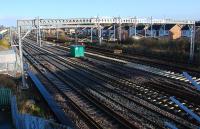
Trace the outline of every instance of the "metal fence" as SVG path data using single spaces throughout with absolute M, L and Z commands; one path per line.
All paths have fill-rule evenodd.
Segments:
M 20 123 L 18 111 L 16 99 L 16 96 L 13 96 L 11 99 L 11 107 L 12 119 L 13 123 L 16 128 L 16 129 L 20 129 L 20 124 L 21 125 Z M 21 129 L 25 129 L 23 127 Z
M 16 129 L 70 129 L 70 128 L 63 125 L 58 124 L 52 121 L 46 120 L 42 118 L 34 116 L 27 114 L 20 114 L 18 111 L 17 105 L 16 98 L 14 95 L 11 100 L 11 106 L 12 116 L 13 124 L 15 125 Z
M 7 50 L 5 51 L 1 51 L 0 54 L 0 74 L 7 74 L 11 76 L 15 77 L 17 73 L 20 73 L 20 69 L 19 54 L 18 56 L 14 50 Z
M 10 89 L 6 88 L 0 88 L 0 106 L 9 106 L 10 105 L 11 91 Z

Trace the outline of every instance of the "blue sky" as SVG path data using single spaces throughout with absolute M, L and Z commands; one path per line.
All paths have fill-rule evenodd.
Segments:
M 164 17 L 168 18 L 187 19 L 191 19 L 200 20 L 200 0 L 0 0 L 0 24 L 9 25 L 16 25 L 16 19 L 27 18 L 34 18 L 38 16 L 42 18 L 59 18 L 82 17 L 91 17 L 99 15 L 100 16 L 117 16 L 126 17 L 131 16 L 144 17 L 148 17 L 152 16 L 156 18 L 164 18 Z

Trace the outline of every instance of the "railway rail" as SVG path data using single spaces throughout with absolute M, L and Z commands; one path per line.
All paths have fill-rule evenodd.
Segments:
M 124 76 L 127 76 L 127 73 L 130 75 L 133 74 L 145 75 L 144 76 L 153 78 L 152 81 L 157 84 L 159 83 L 163 85 L 161 90 L 166 90 L 163 88 L 167 88 L 167 89 L 171 88 L 169 91 L 176 93 L 184 93 L 185 95 L 185 96 L 189 97 L 191 95 L 187 95 L 189 92 L 189 94 L 193 94 L 196 96 L 192 96 L 190 98 L 195 101 L 198 102 L 197 96 L 199 96 L 199 91 L 198 91 L 193 87 L 191 85 L 186 78 L 185 78 L 180 74 L 176 73 L 175 75 L 174 73 L 170 74 L 169 72 L 157 69 L 158 68 L 153 68 L 146 66 L 144 66 L 144 67 L 139 64 L 135 64 L 136 66 L 136 68 L 133 67 L 129 68 L 131 67 L 126 68 L 127 65 L 126 63 L 127 63 L 126 61 L 105 57 L 100 55 L 100 56 L 92 53 L 88 53 L 87 51 L 87 59 L 92 60 L 95 58 L 95 62 L 101 62 L 98 64 L 105 64 L 105 66 L 104 68 L 108 67 L 108 64 L 105 63 L 105 61 L 113 63 L 114 62 L 118 64 L 121 64 L 120 67 L 115 65 L 108 68 L 111 69 L 113 69 L 113 67 L 118 67 L 114 69 L 118 69 L 115 71 L 126 71 L 126 74 L 125 72 Z M 59 54 L 62 53 L 66 53 L 66 50 L 55 48 L 56 46 L 54 46 L 53 49 L 55 49 L 54 52 L 54 53 L 62 56 L 64 54 Z M 145 72 L 146 71 L 156 73 L 151 75 L 149 73 L 143 72 L 143 68 Z M 51 47 L 52 47 L 51 45 L 49 46 L 47 46 L 49 50 L 53 51 Z M 136 69 L 142 70 L 140 71 L 134 70 Z M 196 79 L 197 82 L 200 79 Z M 164 77 L 162 76 L 166 76 L 169 78 Z M 176 80 L 179 79 L 183 81 Z M 66 57 L 67 55 L 68 54 L 64 55 Z M 126 65 L 125 67 L 124 64 L 126 64 Z M 182 96 L 181 94 L 179 95 Z M 131 71 L 132 69 L 132 73 Z M 99 61 L 100 60 L 102 61 Z M 158 76 L 155 76 L 156 75 Z M 174 92 L 175 91 L 177 92 Z
M 167 77 L 171 81 L 174 83 L 181 85 L 186 85 L 189 87 L 183 87 L 186 89 L 190 88 L 189 89 L 189 90 L 195 92 L 195 88 L 191 86 L 189 82 L 180 72 L 180 71 L 181 70 L 177 71 L 177 67 L 171 68 L 170 68 L 167 66 L 164 67 L 165 68 L 167 67 L 168 70 L 163 70 L 163 67 L 161 68 L 162 65 L 157 63 L 156 67 L 152 67 L 151 65 L 153 64 L 147 65 L 145 65 L 131 62 L 133 61 L 133 60 L 130 62 L 123 58 L 121 59 L 119 56 L 119 55 L 109 53 L 108 55 L 103 54 L 100 52 L 91 51 L 93 52 L 86 52 L 86 56 L 92 58 L 97 58 L 100 60 L 106 61 L 105 60 L 105 59 L 109 59 L 107 61 L 111 62 L 115 62 L 119 64 L 120 63 L 124 66 L 129 68 L 130 69 L 136 69 L 150 73 L 154 75 L 159 75 L 156 77 L 161 78 L 162 75 L 165 79 Z M 61 48 L 56 50 L 60 51 L 65 51 L 69 49 L 66 47 L 60 46 L 56 46 L 54 47 L 58 47 Z M 200 78 L 196 77 L 193 77 L 193 79 L 198 83 L 196 84 L 200 84 Z M 194 73 L 193 71 L 189 71 L 189 73 L 193 73 L 196 75 L 200 75 L 195 71 Z M 187 85 L 188 83 L 189 85 Z M 198 92 L 197 90 L 196 92 Z M 173 71 L 174 70 L 176 71 Z
M 189 82 L 182 74 L 183 71 L 179 70 L 176 70 L 179 68 L 175 67 L 170 67 L 170 68 L 159 64 L 159 65 L 154 64 L 154 65 L 150 63 L 141 64 L 141 61 L 137 61 L 128 59 L 122 58 L 118 55 L 114 54 L 103 54 L 100 52 L 89 51 L 91 52 L 87 54 L 90 56 L 90 57 L 98 55 L 106 56 L 117 59 L 121 59 L 118 61 L 126 61 L 124 62 L 123 62 L 127 67 L 137 69 L 143 71 L 144 71 L 157 75 L 169 78 L 180 81 L 185 82 Z M 193 79 L 199 84 L 200 84 L 200 80 L 199 75 L 197 72 L 189 71 L 192 75 L 194 75 Z M 196 74 L 197 76 L 196 78 L 195 76 Z M 167 71 L 166 69 L 167 67 Z M 183 68 L 182 70 L 184 70 Z M 90 54 L 91 53 L 93 54 Z
M 194 75 L 192 76 L 200 76 L 199 72 L 200 72 L 198 69 L 194 68 L 194 66 L 188 65 L 186 65 L 176 64 L 168 62 L 155 59 L 147 58 L 143 56 L 145 55 L 133 56 L 126 54 L 117 54 L 118 58 L 126 60 L 132 62 L 149 65 L 153 67 L 163 68 L 177 72 L 187 71 L 191 73 L 192 74 Z M 88 46 L 87 49 L 87 51 L 95 52 L 103 54 L 101 53 L 103 53 L 107 55 L 116 57 L 116 53 L 115 55 L 112 50 L 98 47 L 96 46 Z
M 114 54 L 110 52 L 96 49 L 91 51 L 91 49 L 87 50 L 86 55 L 89 57 L 100 57 L 105 58 L 105 57 L 110 60 L 123 64 L 124 64 L 128 67 L 141 70 L 144 71 L 157 75 L 180 81 L 185 82 L 189 82 L 182 74 L 183 71 L 186 71 L 195 77 L 192 78 L 199 84 L 200 84 L 200 76 L 199 71 L 192 69 L 179 66 L 171 64 L 170 65 L 159 62 L 153 61 L 153 62 L 148 59 L 147 61 L 145 58 L 145 60 L 138 58 L 135 57 L 122 55 L 118 54 Z M 69 48 L 58 45 L 54 47 L 58 47 L 61 49 L 59 50 L 60 52 L 62 48 L 64 50 L 68 50 Z
M 99 93 L 97 93 L 93 90 L 94 91 L 91 91 L 89 92 L 94 94 L 92 95 L 97 95 Z M 190 123 L 187 123 L 186 121 L 186 123 L 190 125 Z M 111 94 L 115 94 L 113 93 L 108 93 Z M 120 81 L 119 86 L 121 83 Z M 79 64 L 81 63 L 79 62 L 78 62 Z M 144 88 L 145 87 L 141 88 L 144 89 Z M 114 91 L 113 89 L 112 91 Z M 150 97 L 151 95 L 152 95 L 151 93 Z M 157 95 L 156 97 L 158 97 Z M 79 65 L 79 67 L 80 67 L 80 66 Z M 86 71 L 85 70 L 85 72 L 86 72 Z M 97 73 L 97 72 L 96 71 L 96 73 Z M 104 79 L 105 79 L 105 78 L 104 77 Z M 112 84 L 113 84 L 113 83 L 112 82 Z M 116 82 L 116 84 L 117 84 L 117 83 Z M 127 85 L 126 86 L 127 88 Z M 155 93 L 155 92 L 154 91 L 154 93 Z M 141 93 L 140 92 L 140 94 L 141 94 Z M 115 97 L 116 97 L 116 96 L 115 95 Z M 167 96 L 166 95 L 166 97 L 167 97 Z M 151 99 L 152 98 L 150 98 L 150 99 Z M 165 99 L 166 99 L 166 98 L 165 97 Z M 132 101 L 132 100 L 131 99 L 131 101 Z M 112 100 L 112 102 L 113 102 L 113 101 Z M 143 105 L 144 107 L 144 104 Z M 154 109 L 154 111 L 155 111 L 155 110 Z M 162 110 L 161 111 L 162 113 Z M 176 118 L 176 117 L 175 116 L 175 118 Z M 180 123 L 179 122 L 179 124 L 180 124 Z M 195 127 L 195 126 L 194 125 L 194 127 Z
M 59 89 L 60 92 L 64 92 L 65 96 L 67 96 L 68 98 L 69 99 L 72 100 L 74 105 L 77 105 L 75 107 L 79 109 L 79 112 L 86 112 L 84 114 L 88 116 L 85 118 L 88 118 L 91 125 L 91 121 L 93 123 L 93 128 L 140 128 L 140 125 L 136 123 L 130 124 L 129 122 L 125 121 L 123 117 L 120 117 L 118 114 L 113 115 L 115 113 L 107 107 L 105 111 L 105 105 L 103 109 L 103 107 L 102 104 L 98 102 L 97 99 L 96 102 L 94 102 L 95 100 L 94 98 L 88 97 L 88 95 L 85 95 L 82 93 L 83 92 L 86 94 L 87 92 L 84 92 L 84 90 L 81 90 L 82 92 L 81 93 L 79 89 L 82 89 L 79 87 L 79 89 L 75 88 L 74 84 L 70 84 L 70 82 L 66 82 L 66 78 L 64 78 L 54 71 L 53 70 L 56 70 L 54 68 L 50 69 L 51 68 L 45 67 L 44 62 L 40 57 L 34 57 L 32 56 L 32 58 L 37 58 L 37 60 L 40 60 L 40 62 L 37 62 L 45 68 L 45 72 L 47 74 L 48 73 L 48 79 L 52 81 L 53 80 L 53 82 L 52 82 Z M 78 93 L 74 93 L 74 91 L 72 89 L 69 89 L 69 86 L 73 86 L 73 89 L 76 89 L 76 90 Z M 63 84 L 63 83 L 67 83 L 68 84 L 68 89 L 67 87 L 66 84 Z M 53 76 L 56 76 L 57 77 L 57 79 L 55 77 L 53 78 Z M 84 99 L 84 97 L 88 99 Z M 97 123 L 97 124 L 94 124 L 94 123 Z M 83 98 L 82 96 L 84 96 Z M 94 105 L 96 105 L 95 107 Z M 124 120 L 124 123 L 123 123 Z

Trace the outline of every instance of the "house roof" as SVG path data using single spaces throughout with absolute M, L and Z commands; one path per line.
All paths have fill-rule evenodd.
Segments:
M 104 30 L 108 30 L 110 27 L 111 26 L 106 26 L 102 29 Z
M 195 24 L 196 26 L 200 26 L 200 21 L 196 21 Z
M 161 27 L 163 30 L 165 27 L 165 30 L 170 30 L 176 25 L 174 24 L 166 24 L 166 25 Z
M 113 25 L 110 29 L 109 27 L 110 30 L 114 30 L 114 26 Z
M 187 25 L 186 25 L 182 27 L 181 30 L 190 30 L 189 26 Z
M 104 27 L 103 31 L 104 30 L 114 30 L 114 26 L 108 26 Z
M 160 29 L 162 25 L 152 25 L 152 30 L 159 30 Z M 151 30 L 151 26 L 149 26 L 148 30 Z
M 143 30 L 145 27 L 145 25 L 139 25 L 135 28 L 138 30 Z
M 125 26 L 124 28 L 125 30 L 129 30 L 129 26 Z

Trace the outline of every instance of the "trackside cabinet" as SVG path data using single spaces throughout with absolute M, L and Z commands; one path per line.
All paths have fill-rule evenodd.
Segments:
M 85 47 L 82 45 L 71 45 L 70 48 L 70 55 L 73 57 L 84 57 Z

